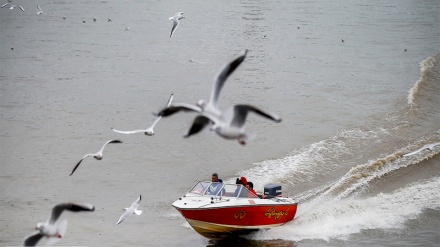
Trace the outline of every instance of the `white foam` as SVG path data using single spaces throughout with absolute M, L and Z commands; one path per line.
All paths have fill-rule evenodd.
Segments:
M 344 160 L 344 156 L 351 157 L 357 149 L 362 150 L 366 143 L 377 140 L 379 135 L 389 135 L 388 131 L 384 129 L 370 130 L 364 130 L 357 128 L 356 129 L 341 131 L 335 137 L 315 143 L 311 144 L 293 152 L 280 159 L 267 160 L 259 163 L 255 163 L 253 168 L 239 172 L 239 176 L 245 176 L 250 181 L 258 181 L 258 183 L 254 183 L 256 191 L 262 191 L 265 184 L 272 183 L 282 183 L 286 185 L 294 185 L 300 183 L 308 182 L 333 170 L 341 164 L 337 161 Z
M 434 57 L 428 57 L 428 58 L 421 62 L 420 64 L 420 68 L 421 76 L 420 78 L 409 91 L 407 98 L 409 106 L 414 104 L 414 100 L 419 88 L 420 88 L 421 84 L 423 84 L 425 80 L 425 72 L 433 67 L 434 67 L 436 60 Z
M 364 199 L 360 198 L 330 199 L 321 197 L 306 203 L 299 205 L 298 212 L 298 216 L 292 222 L 281 227 L 275 228 L 265 231 L 260 231 L 252 236 L 253 239 L 282 239 L 294 241 L 298 241 L 308 239 L 321 239 L 327 241 L 331 239 L 347 240 L 351 234 L 358 233 L 363 230 L 370 229 L 396 229 L 403 228 L 405 222 L 409 219 L 413 219 L 425 209 L 440 209 L 440 178 L 434 178 L 406 186 L 391 193 L 381 193 L 369 198 Z

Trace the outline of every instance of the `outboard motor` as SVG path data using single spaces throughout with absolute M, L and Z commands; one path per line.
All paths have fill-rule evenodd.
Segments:
M 264 194 L 266 198 L 268 198 L 277 197 L 282 195 L 282 192 L 281 185 L 277 184 L 268 184 L 264 186 Z

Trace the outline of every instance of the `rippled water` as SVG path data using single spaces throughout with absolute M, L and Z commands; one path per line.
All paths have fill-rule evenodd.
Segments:
M 440 212 L 440 171 L 439 148 L 403 159 L 401 155 L 429 143 L 440 141 L 440 32 L 439 1 L 253 1 L 99 1 L 41 1 L 37 2 L 48 15 L 37 15 L 36 3 L 18 2 L 27 12 L 0 8 L 0 56 L 1 216 L 1 246 L 21 245 L 24 237 L 32 232 L 37 222 L 46 220 L 54 204 L 66 201 L 83 201 L 95 204 L 97 210 L 92 213 L 64 213 L 70 227 L 59 245 L 114 246 L 367 246 L 375 245 L 434 246 L 439 242 Z M 212 242 L 194 232 L 170 204 L 199 180 L 207 179 L 215 171 L 227 182 L 244 175 L 261 191 L 265 183 L 281 183 L 285 194 L 299 200 L 298 216 L 287 225 L 228 242 Z M 250 49 L 247 58 L 226 83 L 220 98 L 220 107 L 225 108 L 234 103 L 250 103 L 276 113 L 284 120 L 278 124 L 250 115 L 246 129 L 257 137 L 245 146 L 221 139 L 208 131 L 187 139 L 181 138 L 194 116 L 182 114 L 160 120 L 153 137 L 141 135 L 123 135 L 112 132 L 111 127 L 124 130 L 146 128 L 155 119 L 151 113 L 163 107 L 172 92 L 175 102 L 192 102 L 208 98 L 214 76 L 225 63 L 244 49 Z M 107 147 L 102 161 L 85 160 L 72 177 L 67 174 L 84 154 L 96 151 L 105 141 L 112 138 L 120 138 L 124 143 Z M 139 195 L 143 196 L 141 216 L 128 218 L 124 223 L 114 227 L 124 207 L 129 206 Z M 185 17 L 170 39 L 171 22 L 167 18 L 182 10 Z

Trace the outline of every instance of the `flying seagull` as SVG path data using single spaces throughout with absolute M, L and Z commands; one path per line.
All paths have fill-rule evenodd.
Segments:
M 111 129 L 115 132 L 123 134 L 128 134 L 143 133 L 146 135 L 150 136 L 154 135 L 154 128 L 155 126 L 159 121 L 162 117 L 163 116 L 158 116 L 151 126 L 146 129 L 142 129 L 130 131 L 123 131 L 112 128 Z M 173 95 L 172 93 L 166 105 L 166 107 L 169 107 L 171 104 L 173 100 Z
M 427 144 L 420 148 L 414 151 L 403 155 L 404 157 L 413 155 L 418 153 L 426 149 L 427 149 L 431 151 L 433 150 L 435 146 L 440 145 L 440 142 L 436 142 L 438 143 Z
M 41 14 L 46 14 L 41 8 L 38 4 L 37 7 L 37 8 L 40 10 L 36 13 L 40 15 Z
M 116 143 L 122 143 L 122 141 L 120 140 L 110 140 L 106 142 L 97 153 L 87 154 L 81 158 L 81 160 L 76 164 L 71 173 L 70 176 L 72 175 L 84 159 L 88 157 L 93 157 L 98 160 L 101 160 L 103 156 L 103 151 L 107 144 Z
M 218 135 L 226 139 L 237 139 L 241 145 L 245 145 L 250 136 L 245 133 L 244 127 L 247 116 L 249 112 L 253 112 L 259 115 L 269 119 L 275 122 L 281 122 L 281 118 L 275 114 L 266 112 L 254 106 L 246 104 L 238 104 L 231 107 L 225 111 L 221 111 L 218 107 L 218 100 L 221 89 L 229 75 L 239 66 L 246 56 L 248 50 L 246 50 L 236 58 L 221 69 L 214 82 L 214 83 L 209 101 L 199 100 L 196 105 L 192 105 L 184 103 L 177 104 L 173 104 L 169 107 L 161 110 L 155 115 L 162 116 L 168 116 L 180 111 L 195 112 L 199 114 L 193 121 L 192 125 L 184 137 L 189 137 L 201 131 L 209 124 L 213 124 L 211 130 L 215 131 Z
M 218 107 L 218 102 L 221 90 L 224 84 L 228 78 L 235 70 L 244 60 L 247 54 L 248 50 L 246 49 L 239 55 L 231 61 L 222 67 L 221 69 L 215 77 L 211 92 L 210 97 L 208 102 L 202 99 L 197 102 L 196 105 L 185 103 L 172 104 L 168 107 L 161 110 L 157 113 L 153 113 L 158 116 L 169 116 L 180 111 L 192 112 L 195 111 L 200 113 L 205 112 L 210 115 L 214 117 L 220 117 L 221 111 Z M 195 127 L 192 131 L 193 135 L 194 134 L 201 130 L 200 128 L 197 132 Z M 196 126 L 190 127 L 192 128 Z
M 175 31 L 177 27 L 179 24 L 179 20 L 185 18 L 183 15 L 183 12 L 177 12 L 173 17 L 169 17 L 169 20 L 173 20 L 173 26 L 171 32 L 170 37 L 171 39 L 171 37 Z
M 65 219 L 59 223 L 58 220 L 63 211 L 66 210 L 74 212 L 87 211 L 94 211 L 95 208 L 94 205 L 87 203 L 62 203 L 53 207 L 50 219 L 45 222 L 39 222 L 36 227 L 37 231 L 30 235 L 25 237 L 24 246 L 35 246 L 42 237 L 47 237 L 49 242 L 50 241 L 53 243 L 63 237 L 66 231 L 67 227 L 67 220 Z
M 142 210 L 137 210 L 138 206 L 139 207 L 141 200 L 141 194 L 138 199 L 133 203 L 132 204 L 130 208 L 124 208 L 125 213 L 123 213 L 116 224 L 117 225 L 123 222 L 126 218 L 132 214 L 140 215 L 142 214 Z
M 1 8 L 8 7 L 10 8 L 8 9 L 12 9 L 11 10 L 18 6 L 23 12 L 25 12 L 24 8 L 20 5 L 14 5 L 10 3 L 5 3 L 5 4 L 1 6 Z

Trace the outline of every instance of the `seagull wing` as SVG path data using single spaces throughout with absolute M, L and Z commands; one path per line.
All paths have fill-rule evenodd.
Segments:
M 133 214 L 127 210 L 127 211 L 123 213 L 116 224 L 117 225 L 121 223 L 131 214 Z
M 72 176 L 75 171 L 79 166 L 84 159 L 90 156 L 94 156 L 96 154 L 85 154 L 87 155 L 83 156 L 83 158 L 81 158 L 77 164 L 76 164 L 71 173 L 70 176 Z
M 9 5 L 13 5 L 10 3 L 6 3 L 0 7 L 3 8 Z
M 149 128 L 149 129 L 153 129 L 157 123 L 161 120 L 162 116 L 158 116 Z
M 178 18 L 179 17 L 174 16 L 173 19 L 173 26 L 171 32 L 170 37 L 171 39 L 171 37 L 175 31 L 179 23 Z
M 49 220 L 49 224 L 54 224 L 58 219 L 64 210 L 73 211 L 71 212 L 90 211 L 94 211 L 95 208 L 94 205 L 87 203 L 62 203 L 57 205 L 52 209 L 52 213 L 51 216 Z
M 40 6 L 38 4 L 37 7 L 41 12 L 43 12 Z
M 26 236 L 24 242 L 23 246 L 36 246 L 36 245 L 38 242 L 43 236 L 38 230 L 36 233 L 35 231 L 32 235 Z
M 104 144 L 101 148 L 98 153 L 100 153 L 102 156 L 103 151 L 107 144 L 116 143 L 122 143 L 122 141 L 120 140 L 110 140 L 105 143 Z
M 403 155 L 403 157 L 411 156 L 412 155 L 416 154 L 424 150 L 425 149 L 432 150 L 435 146 L 440 145 L 440 142 L 436 142 L 438 143 L 427 144 L 418 149 L 414 151 Z
M 180 103 L 176 104 L 172 104 L 168 107 L 165 108 L 161 110 L 157 113 L 152 113 L 157 116 L 162 116 L 164 117 L 169 116 L 176 113 L 180 111 L 184 111 L 188 112 L 189 111 L 198 112 L 200 113 L 201 111 L 200 107 L 195 106 L 190 104 L 184 103 Z
M 139 130 L 125 131 L 117 130 L 113 128 L 111 128 L 113 131 L 118 133 L 125 134 L 129 134 L 142 133 L 146 132 L 146 130 L 140 129 Z
M 161 115 L 156 118 L 156 119 L 148 129 L 148 130 L 152 130 L 155 126 L 160 120 L 162 117 Z M 169 107 L 170 107 L 171 104 L 173 100 L 174 96 L 175 95 L 171 94 L 170 97 L 167 102 L 166 107 L 165 109 Z M 145 132 L 147 132 L 146 130 Z
M 20 5 L 18 5 L 19 8 L 24 12 L 25 12 L 24 8 Z
M 135 208 L 136 210 L 139 205 L 140 205 L 141 199 L 141 194 L 136 201 L 132 203 L 131 207 L 129 208 L 135 210 Z
M 215 79 L 211 93 L 210 98 L 210 103 L 217 107 L 219 95 L 222 88 L 224 84 L 227 79 L 235 70 L 242 62 L 245 58 L 248 51 L 247 48 L 245 51 L 236 58 L 224 66 L 219 72 L 215 78 Z
M 234 111 L 232 122 L 231 120 L 231 125 L 240 127 L 243 126 L 246 120 L 248 112 L 253 112 L 259 115 L 274 121 L 278 123 L 279 122 L 281 122 L 281 118 L 278 116 L 274 114 L 266 112 L 254 106 L 250 105 L 235 105 L 233 108 L 233 113 Z
M 438 143 L 434 143 L 425 145 L 429 150 L 431 150 L 435 148 L 435 146 L 436 146 L 440 145 L 440 142 L 436 142 Z
M 184 136 L 186 138 L 190 137 L 190 136 L 195 134 L 199 132 L 205 128 L 211 121 L 208 117 L 202 115 L 198 115 L 200 116 L 195 117 L 193 122 L 192 125 L 188 131 Z
M 171 104 L 173 100 L 174 96 L 175 95 L 171 94 L 169 99 L 166 105 L 166 107 L 169 107 Z
M 411 156 L 412 155 L 416 154 L 424 150 L 425 149 L 426 149 L 429 147 L 426 145 L 416 150 L 409 153 L 403 155 L 403 157 Z

